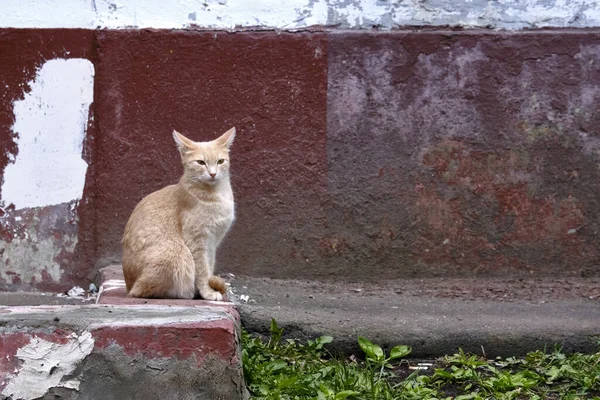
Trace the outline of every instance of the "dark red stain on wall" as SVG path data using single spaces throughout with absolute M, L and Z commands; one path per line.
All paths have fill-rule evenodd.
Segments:
M 95 259 L 95 241 L 93 224 L 94 212 L 92 191 L 94 166 L 93 159 L 93 146 L 94 130 L 92 124 L 87 129 L 87 137 L 82 156 L 89 164 L 82 200 L 79 204 L 51 206 L 41 210 L 15 210 L 14 205 L 4 204 L 0 214 L 0 239 L 10 244 L 15 238 L 21 240 L 24 246 L 35 252 L 36 243 L 26 237 L 25 232 L 29 229 L 35 231 L 39 240 L 51 239 L 58 255 L 55 260 L 64 270 L 63 276 L 58 282 L 48 276 L 43 265 L 26 266 L 37 270 L 42 276 L 42 280 L 22 281 L 20 277 L 20 270 L 27 260 L 19 259 L 9 259 L 3 254 L 2 259 L 7 269 L 12 277 L 11 281 L 0 282 L 0 289 L 29 289 L 60 290 L 71 286 L 75 282 L 82 283 Z M 95 50 L 95 31 L 72 29 L 0 29 L 0 174 L 2 174 L 11 157 L 18 157 L 18 150 L 15 140 L 17 133 L 12 131 L 14 120 L 13 105 L 15 101 L 24 99 L 24 94 L 30 91 L 29 82 L 35 79 L 37 70 L 45 61 L 57 58 L 84 58 L 94 62 Z M 66 251 L 62 248 L 68 245 L 63 238 L 70 235 L 75 236 L 77 240 L 75 252 Z M 78 222 L 73 220 L 73 214 L 77 215 Z M 62 132 L 48 132 L 59 136 Z M 77 210 L 74 214 L 71 210 L 71 205 Z M 40 170 L 46 166 L 40 165 Z
M 423 217 L 420 221 L 429 228 L 419 239 L 419 246 L 415 247 L 413 254 L 430 263 L 438 263 L 442 260 L 469 268 L 473 259 L 479 259 L 476 271 L 521 273 L 535 270 L 541 259 L 550 266 L 557 262 L 597 256 L 597 247 L 578 232 L 585 226 L 589 213 L 585 211 L 585 206 L 574 194 L 546 196 L 536 196 L 536 183 L 530 181 L 535 172 L 543 169 L 542 160 L 529 158 L 526 152 L 515 150 L 503 152 L 481 152 L 468 150 L 464 143 L 449 141 L 441 143 L 424 157 L 424 164 L 432 168 L 438 181 L 429 185 L 417 185 L 415 189 L 418 195 L 417 206 Z M 461 194 L 450 201 L 445 201 L 438 193 L 449 187 Z
M 352 278 L 376 279 L 400 277 L 448 275 L 596 275 L 600 273 L 597 231 L 600 227 L 599 111 L 600 92 L 597 88 L 600 71 L 597 31 L 550 31 L 513 34 L 472 32 L 358 34 L 336 33 L 329 36 L 328 152 L 329 160 L 329 190 L 334 199 L 329 214 L 338 242 L 345 242 L 344 251 L 336 253 L 331 268 L 352 267 Z
M 96 106 L 99 135 L 96 184 L 99 189 L 96 206 L 99 260 L 100 265 L 119 260 L 120 242 L 124 227 L 134 206 L 146 195 L 178 180 L 183 169 L 171 133 L 175 128 L 195 141 L 211 140 L 233 126 L 237 127 L 237 137 L 232 149 L 232 179 L 237 205 L 237 221 L 225 241 L 217 260 L 217 270 L 260 275 L 276 275 L 290 271 L 300 275 L 307 265 L 303 252 L 314 253 L 320 238 L 326 183 L 326 78 L 327 58 L 325 37 L 321 34 L 176 32 L 146 31 L 102 31 L 98 33 L 97 92 L 101 94 Z

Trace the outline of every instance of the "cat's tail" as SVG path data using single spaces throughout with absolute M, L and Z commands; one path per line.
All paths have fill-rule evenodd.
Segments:
M 220 292 L 221 294 L 226 295 L 228 285 L 222 278 L 212 275 L 209 279 L 209 286 L 216 291 Z

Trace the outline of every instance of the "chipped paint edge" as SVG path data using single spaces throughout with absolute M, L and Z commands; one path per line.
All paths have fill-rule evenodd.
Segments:
M 66 343 L 56 343 L 34 336 L 30 340 L 28 344 L 18 349 L 15 355 L 21 363 L 13 373 L 5 376 L 5 386 L 1 392 L 3 396 L 29 400 L 44 396 L 52 387 L 63 387 L 78 390 L 80 382 L 78 378 L 62 379 L 70 376 L 81 362 L 93 351 L 95 341 L 90 331 L 84 331 L 79 335 L 71 332 Z
M 64 0 L 58 3 L 29 0 L 4 0 L 3 12 L 0 16 L 0 27 L 23 28 L 83 28 L 90 29 L 105 28 L 112 29 L 135 28 L 177 29 L 198 28 L 233 30 L 247 28 L 297 30 L 312 26 L 332 26 L 344 28 L 361 29 L 377 28 L 390 29 L 400 26 L 457 26 L 517 30 L 527 28 L 562 27 L 600 27 L 600 2 L 585 0 L 510 0 L 499 2 L 476 0 L 465 2 L 442 1 L 435 4 L 418 1 L 382 2 L 375 0 L 291 0 L 287 2 L 272 0 L 208 0 L 200 3 L 192 0 L 170 0 L 140 3 L 133 0 L 92 1 Z

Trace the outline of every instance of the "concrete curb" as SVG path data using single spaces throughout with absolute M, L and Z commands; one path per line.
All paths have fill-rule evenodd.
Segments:
M 488 357 L 522 355 L 535 350 L 553 350 L 554 345 L 561 345 L 566 352 L 596 352 L 600 336 L 600 310 L 598 300 L 586 297 L 501 301 L 486 299 L 441 298 L 430 295 L 414 295 L 393 292 L 382 287 L 356 289 L 357 285 L 339 284 L 335 285 L 317 282 L 278 280 L 241 277 L 234 280 L 232 288 L 244 326 L 249 332 L 268 335 L 271 318 L 275 318 L 284 331 L 284 337 L 306 340 L 326 334 L 334 337 L 333 348 L 347 354 L 363 355 L 357 343 L 357 336 L 364 336 L 388 349 L 399 344 L 410 345 L 414 349 L 410 357 L 423 358 L 437 357 L 457 352 L 459 348 L 477 354 L 484 354 Z M 411 280 L 402 281 L 406 292 L 410 292 Z M 511 287 L 507 284 L 506 292 L 511 294 Z
M 244 399 L 248 396 L 244 384 L 240 353 L 240 318 L 232 303 L 131 299 L 125 297 L 124 284 L 118 280 L 118 267 L 113 266 L 101 274 L 107 281 L 102 284 L 97 305 L 79 305 L 8 307 L 0 308 L 0 352 L 3 356 L 0 362 L 0 398 L 31 399 L 55 396 L 66 399 Z

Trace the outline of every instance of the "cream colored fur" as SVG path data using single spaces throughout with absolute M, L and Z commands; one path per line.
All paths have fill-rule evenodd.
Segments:
M 123 271 L 129 295 L 135 297 L 192 299 L 197 293 L 205 300 L 222 300 L 225 284 L 214 276 L 216 250 L 234 220 L 234 202 L 229 173 L 229 149 L 235 137 L 234 127 L 217 139 L 209 142 L 194 142 L 174 130 L 173 136 L 181 155 L 184 173 L 177 184 L 168 186 L 145 197 L 135 208 L 126 226 L 122 242 L 123 248 Z

